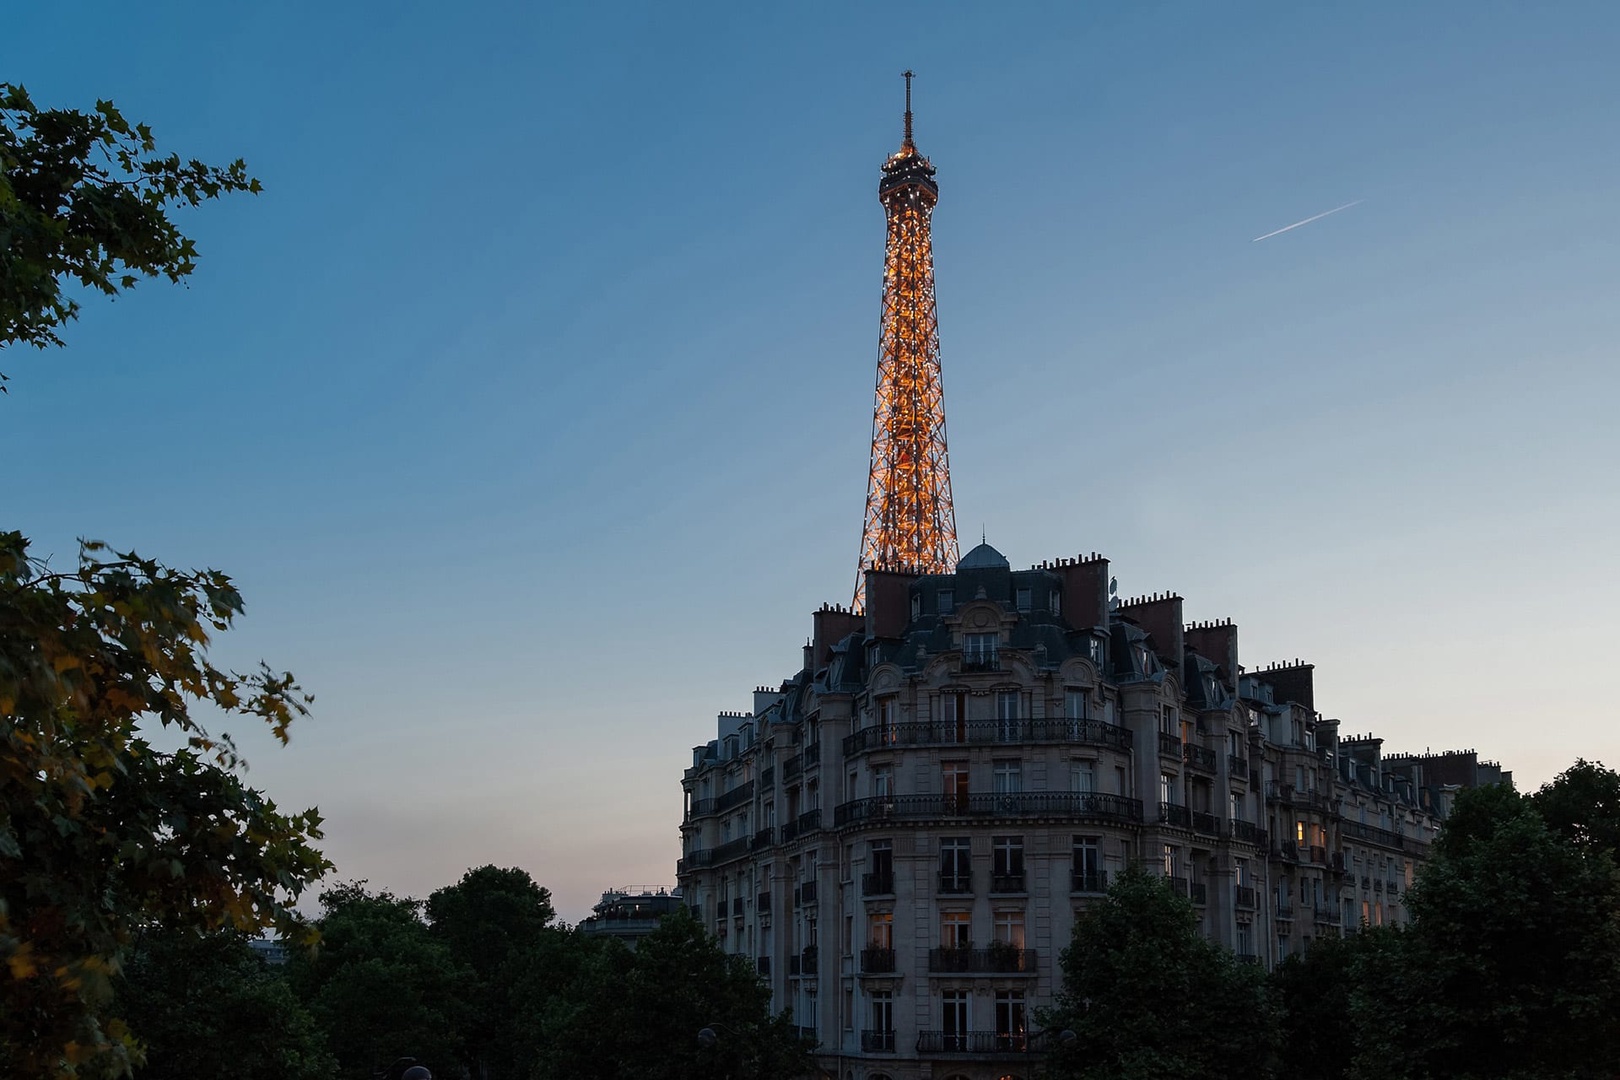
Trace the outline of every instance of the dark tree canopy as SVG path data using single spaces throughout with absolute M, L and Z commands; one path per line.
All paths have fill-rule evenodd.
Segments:
M 297 953 L 289 963 L 289 979 L 328 1036 L 328 1046 L 339 1062 L 339 1075 L 349 1080 L 367 1080 L 401 1056 L 416 1057 L 437 1075 L 458 1076 L 465 1062 L 463 1032 L 469 1022 L 469 999 L 475 984 L 472 972 L 458 963 L 447 946 L 433 937 L 421 916 L 422 903 L 383 892 L 372 894 L 358 881 L 321 893 L 320 946 L 312 953 Z
M 1054 1045 L 1048 1064 L 1049 1076 L 1066 1080 L 1167 1080 L 1177 1077 L 1265 1076 L 1269 1065 L 1273 1019 L 1260 968 L 1238 962 L 1231 953 L 1202 937 L 1192 904 L 1141 868 L 1134 865 L 1116 879 L 1105 898 L 1086 909 L 1077 920 L 1072 941 L 1061 957 L 1062 984 L 1056 1006 L 1040 1018 L 1047 1030 L 1073 1030 L 1078 1037 L 1072 1045 Z
M 146 1063 L 135 1071 L 139 1080 L 329 1080 L 336 1068 L 322 1033 L 281 976 L 252 951 L 243 935 L 229 931 L 209 935 L 152 927 L 139 934 L 119 990 L 120 1007 L 145 1046 Z
M 111 101 L 98 101 L 92 111 L 38 108 L 22 86 L 0 83 L 0 346 L 20 342 L 42 348 L 62 344 L 58 330 L 78 315 L 79 303 L 63 286 L 114 296 L 146 277 L 163 277 L 177 283 L 195 270 L 196 247 L 168 217 L 172 208 L 195 205 L 231 192 L 261 190 L 240 159 L 220 168 L 159 151 L 149 126 L 128 121 Z

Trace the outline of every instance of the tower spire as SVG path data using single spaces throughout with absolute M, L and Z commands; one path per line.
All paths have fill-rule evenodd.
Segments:
M 887 221 L 881 329 L 867 503 L 853 609 L 864 610 L 865 571 L 876 569 L 915 573 L 949 573 L 959 559 L 948 461 L 931 243 L 931 215 L 939 194 L 932 164 L 916 151 L 913 139 L 909 70 L 903 147 L 884 163 L 878 191 Z
M 911 100 L 911 82 L 915 75 L 908 69 L 902 74 L 906 81 L 903 148 L 915 150 L 913 139 L 913 120 Z

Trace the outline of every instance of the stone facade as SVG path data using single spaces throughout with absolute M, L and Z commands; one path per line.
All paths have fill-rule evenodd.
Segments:
M 752 712 L 721 715 L 717 739 L 697 748 L 682 783 L 686 798 L 678 879 L 683 898 L 730 952 L 749 957 L 819 1047 L 822 1066 L 842 1080 L 1029 1077 L 1045 1043 L 1034 1012 L 1054 999 L 1075 918 L 1130 861 L 1152 866 L 1192 901 L 1207 937 L 1265 966 L 1349 925 L 1404 921 L 1401 897 L 1430 844 L 1450 788 L 1426 787 L 1420 769 L 1385 767 L 1377 739 L 1346 739 L 1314 709 L 1311 665 L 1296 663 L 1245 672 L 1232 623 L 1183 624 L 1180 596 L 1113 599 L 1107 561 L 1096 555 L 1015 571 L 995 549 L 981 544 L 948 575 L 867 574 L 864 614 L 831 607 L 816 612 L 802 670 L 778 687 L 756 689 Z

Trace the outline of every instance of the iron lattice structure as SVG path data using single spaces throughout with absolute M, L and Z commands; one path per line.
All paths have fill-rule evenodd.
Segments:
M 883 300 L 868 491 L 853 610 L 864 610 L 865 571 L 875 569 L 919 573 L 952 573 L 959 558 L 948 460 L 931 239 L 931 216 L 939 195 L 933 165 L 916 150 L 912 135 L 911 72 L 906 72 L 906 109 L 903 144 L 883 165 L 879 191 L 887 222 Z

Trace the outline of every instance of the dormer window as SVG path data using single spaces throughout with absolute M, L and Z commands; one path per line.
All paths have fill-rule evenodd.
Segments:
M 969 633 L 964 635 L 964 660 L 967 664 L 986 667 L 996 664 L 999 635 L 995 633 Z
M 1032 590 L 1029 588 L 1018 588 L 1015 592 L 1015 602 L 1016 610 L 1021 613 L 1029 613 L 1032 609 Z
M 936 593 L 938 614 L 943 615 L 949 614 L 954 611 L 954 591 L 950 589 L 941 589 Z

